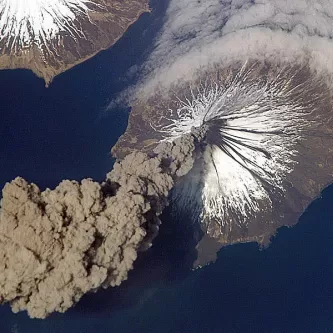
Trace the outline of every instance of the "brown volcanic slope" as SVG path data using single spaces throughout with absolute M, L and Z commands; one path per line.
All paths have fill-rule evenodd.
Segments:
M 294 225 L 307 207 L 333 179 L 333 101 L 331 92 L 324 79 L 313 74 L 309 68 L 286 64 L 282 65 L 269 63 L 249 62 L 246 66 L 238 63 L 226 68 L 222 65 L 199 72 L 196 79 L 177 83 L 168 91 L 158 92 L 143 101 L 141 93 L 133 105 L 127 129 L 112 150 L 114 156 L 122 158 L 135 149 L 150 153 L 161 140 L 170 140 L 191 130 L 192 126 L 206 128 L 206 137 L 192 169 L 174 188 L 172 197 L 175 207 L 200 225 L 203 237 L 197 246 L 198 256 L 194 266 L 201 266 L 215 260 L 217 251 L 224 246 L 237 243 L 256 242 L 262 246 L 266 246 L 279 227 Z
M 19 68 L 32 70 L 37 76 L 43 78 L 47 87 L 55 76 L 80 63 L 92 57 L 102 50 L 109 48 L 121 37 L 131 24 L 135 22 L 143 12 L 149 12 L 148 0 L 77 0 L 70 2 L 66 0 L 61 0 L 55 4 L 49 1 L 42 2 L 38 0 L 29 0 L 26 8 L 15 5 L 15 0 L 0 0 L 0 69 L 14 69 Z

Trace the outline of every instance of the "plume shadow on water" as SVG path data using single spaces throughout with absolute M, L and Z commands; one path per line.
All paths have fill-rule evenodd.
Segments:
M 156 288 L 171 286 L 185 279 L 191 274 L 191 270 L 197 254 L 195 247 L 198 241 L 199 229 L 198 225 L 192 223 L 185 214 L 179 213 L 176 219 L 172 212 L 172 208 L 170 205 L 164 212 L 161 217 L 162 224 L 158 236 L 154 239 L 152 247 L 146 251 L 139 253 L 139 256 L 134 265 L 134 270 L 129 273 L 129 278 L 118 287 L 99 291 L 95 294 L 86 294 L 74 308 L 68 311 L 68 315 L 77 315 L 81 316 L 84 313 L 96 314 L 100 315 L 104 312 L 110 312 L 110 315 L 122 310 L 136 306 L 144 299 L 147 293 L 147 289 L 152 290 Z
M 299 224 L 292 228 L 281 228 L 269 248 L 259 252 L 256 244 L 240 244 L 227 247 L 218 252 L 218 262 L 196 271 L 191 271 L 190 267 L 195 243 L 192 225 L 189 220 L 169 220 L 170 209 L 163 216 L 164 222 L 159 235 L 155 240 L 153 247 L 140 257 L 134 270 L 130 275 L 129 280 L 118 288 L 114 288 L 84 297 L 80 303 L 66 314 L 53 316 L 47 321 L 64 325 L 64 321 L 70 323 L 67 333 L 77 332 L 73 327 L 76 318 L 86 324 L 80 324 L 80 333 L 96 331 L 92 323 L 98 325 L 98 332 L 108 332 L 113 330 L 124 333 L 131 332 L 217 332 L 254 332 L 290 333 L 299 332 L 332 332 L 332 295 L 333 261 L 330 253 L 333 242 L 333 210 L 329 208 L 333 193 L 333 186 L 324 190 L 321 198 L 310 205 L 301 218 Z
M 170 220 L 170 208 L 162 217 L 164 222 L 152 248 L 143 254 L 139 259 L 127 282 L 118 287 L 85 296 L 77 306 L 66 313 L 54 315 L 43 321 L 29 319 L 25 313 L 11 314 L 9 308 L 4 313 L 7 322 L 17 326 L 18 333 L 65 333 L 100 333 L 119 332 L 123 333 L 144 332 L 150 333 L 191 332 L 235 333 L 248 332 L 296 333 L 332 332 L 333 294 L 332 284 L 333 272 L 332 248 L 333 244 L 333 212 L 331 205 L 333 194 L 333 185 L 324 190 L 321 198 L 312 203 L 301 218 L 299 224 L 292 228 L 281 228 L 269 248 L 259 252 L 256 244 L 240 244 L 227 247 L 219 251 L 217 263 L 195 271 L 190 271 L 191 255 L 194 245 L 189 220 Z M 1 332 L 11 332 L 5 324 L 1 322 Z

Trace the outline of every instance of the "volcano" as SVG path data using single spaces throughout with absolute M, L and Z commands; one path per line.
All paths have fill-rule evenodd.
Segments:
M 161 141 L 172 141 L 196 128 L 204 133 L 204 139 L 192 170 L 176 184 L 172 194 L 175 210 L 182 212 L 200 225 L 204 236 L 197 246 L 198 256 L 195 266 L 203 265 L 215 258 L 215 252 L 222 246 L 235 243 L 255 241 L 264 246 L 268 244 L 278 227 L 294 225 L 307 206 L 332 179 L 333 148 L 332 97 L 330 91 L 323 78 L 313 72 L 306 66 L 293 66 L 289 64 L 249 61 L 226 67 L 222 65 L 197 73 L 195 80 L 184 81 L 172 87 L 169 93 L 161 92 L 141 102 L 136 101 L 131 114 L 128 129 L 112 151 L 117 156 L 122 156 L 135 148 L 148 151 Z
M 149 10 L 147 0 L 122 1 L 104 0 L 34 0 L 30 1 L 18 0 L 0 0 L 0 69 L 15 68 L 24 68 L 32 70 L 36 75 L 43 78 L 47 86 L 56 75 L 93 56 L 101 50 L 108 48 L 118 40 L 132 23 L 136 21 L 141 14 Z

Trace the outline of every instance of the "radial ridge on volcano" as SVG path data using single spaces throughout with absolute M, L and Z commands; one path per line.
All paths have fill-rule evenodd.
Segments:
M 20 0 L 0 0 L 0 69 L 26 68 L 31 70 L 38 76 L 43 78 L 48 85 L 56 75 L 91 57 L 100 51 L 113 45 L 123 34 L 132 23 L 136 21 L 143 12 L 149 11 L 147 0 L 120 1 L 108 0 L 32 0 L 28 1 Z
M 148 152 L 161 142 L 174 140 L 198 127 L 204 136 L 191 171 L 175 185 L 171 196 L 176 212 L 182 212 L 200 225 L 204 236 L 197 246 L 198 258 L 195 265 L 200 266 L 214 259 L 216 251 L 222 246 L 235 243 L 255 241 L 262 245 L 266 245 L 279 227 L 293 225 L 313 199 L 317 197 L 322 189 L 332 181 L 333 126 L 331 112 L 333 104 L 331 93 L 323 78 L 312 73 L 307 66 L 255 61 L 245 61 L 226 66 L 222 64 L 198 72 L 195 79 L 181 81 L 173 86 L 168 93 L 164 91 L 134 103 L 128 128 L 113 150 L 114 154 L 122 157 L 135 148 Z
M 294 225 L 307 207 L 333 179 L 332 167 L 333 163 L 333 101 L 332 97 L 333 77 L 332 8 L 330 0 L 296 1 L 264 0 L 208 1 L 171 0 L 163 27 L 151 53 L 141 68 L 141 80 L 124 94 L 132 108 L 127 130 L 112 150 L 116 156 L 123 157 L 136 148 L 148 152 L 160 142 L 171 141 L 197 128 L 204 136 L 197 149 L 194 165 L 190 172 L 176 184 L 170 197 L 174 211 L 181 221 L 196 224 L 201 230 L 201 236 L 196 235 L 198 257 L 193 266 L 200 266 L 215 260 L 217 251 L 223 246 L 243 242 L 256 242 L 263 246 L 267 245 L 279 227 Z

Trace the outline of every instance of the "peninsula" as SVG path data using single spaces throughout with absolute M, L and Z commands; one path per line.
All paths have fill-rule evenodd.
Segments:
M 202 69 L 192 78 L 175 83 L 170 89 L 157 89 L 147 97 L 139 90 L 131 111 L 128 127 L 112 150 L 114 156 L 121 159 L 135 149 L 149 153 L 161 142 L 171 142 L 196 128 L 201 128 L 205 135 L 197 151 L 193 168 L 175 184 L 170 199 L 176 211 L 180 211 L 203 230 L 197 246 L 198 257 L 194 264 L 195 268 L 216 260 L 216 253 L 221 247 L 237 243 L 256 242 L 261 246 L 266 246 L 279 227 L 295 225 L 300 216 L 308 206 L 332 180 L 333 125 L 331 115 L 333 107 L 332 95 L 323 78 L 313 73 L 309 67 L 290 64 L 250 61 L 243 63 L 234 63 L 226 66 L 222 63 L 211 68 Z

